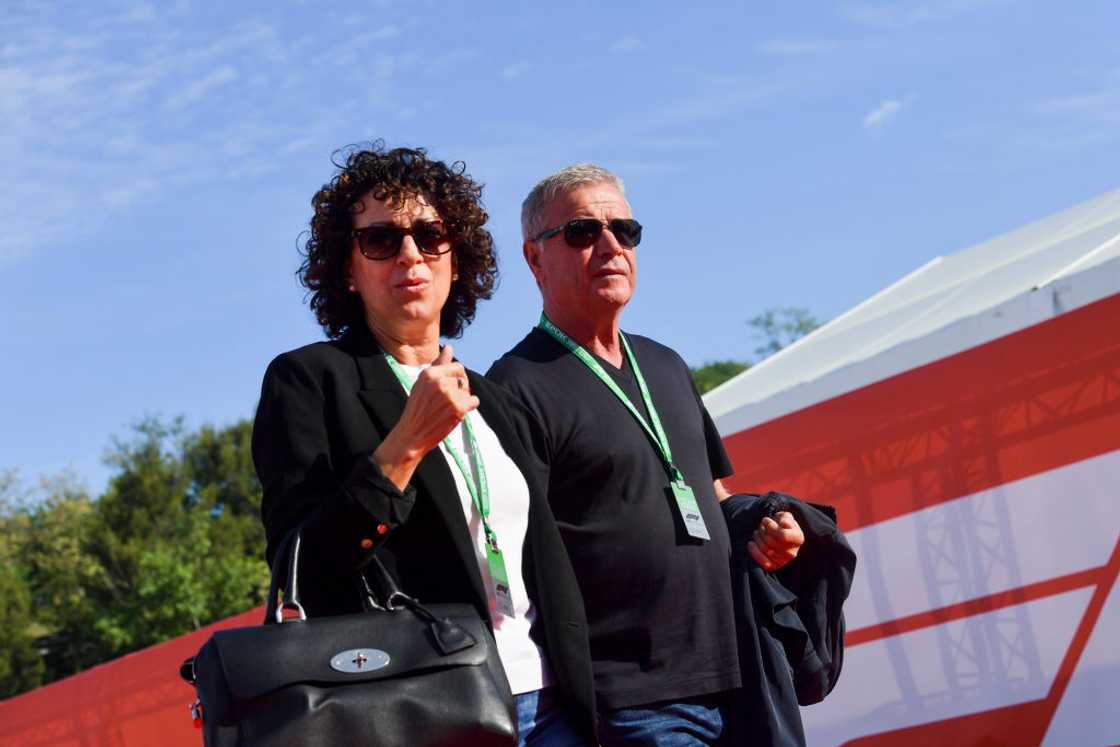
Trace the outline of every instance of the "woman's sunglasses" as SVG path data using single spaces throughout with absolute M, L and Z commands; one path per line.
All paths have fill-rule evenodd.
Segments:
M 385 260 L 396 256 L 400 251 L 405 235 L 411 235 L 420 253 L 433 256 L 441 255 L 451 250 L 451 243 L 443 223 L 439 221 L 419 221 L 406 228 L 393 224 L 376 224 L 352 230 L 350 236 L 357 240 L 359 251 L 367 258 L 373 260 Z
M 561 226 L 548 229 L 539 234 L 534 240 L 539 241 L 552 237 L 562 231 L 567 244 L 573 248 L 583 249 L 592 246 L 598 239 L 604 228 L 609 229 L 621 245 L 628 248 L 634 248 L 640 243 L 642 235 L 642 226 L 637 220 L 615 218 L 606 223 L 594 218 L 572 219 Z

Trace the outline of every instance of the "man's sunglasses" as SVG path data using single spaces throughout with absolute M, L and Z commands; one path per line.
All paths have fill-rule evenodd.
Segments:
M 363 256 L 372 260 L 383 260 L 392 258 L 399 253 L 405 235 L 411 235 L 420 253 L 433 256 L 441 255 L 451 250 L 451 244 L 443 223 L 439 221 L 417 221 L 407 228 L 392 224 L 376 224 L 352 230 L 350 236 L 357 240 L 359 249 Z
M 571 247 L 581 249 L 592 246 L 598 239 L 604 228 L 609 229 L 621 245 L 628 248 L 638 247 L 642 236 L 642 226 L 637 220 L 615 218 L 606 223 L 594 218 L 581 218 L 571 220 L 560 226 L 548 229 L 539 234 L 534 240 L 541 241 L 563 232 L 566 243 Z

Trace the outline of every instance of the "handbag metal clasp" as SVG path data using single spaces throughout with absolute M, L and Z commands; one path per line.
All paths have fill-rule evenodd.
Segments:
M 353 649 L 340 652 L 330 659 L 330 666 L 337 671 L 345 673 L 363 673 L 383 668 L 390 663 L 391 659 L 388 653 L 379 649 L 366 648 L 368 649 Z

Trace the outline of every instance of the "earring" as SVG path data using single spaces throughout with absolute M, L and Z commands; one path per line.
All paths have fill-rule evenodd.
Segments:
M 452 281 L 457 281 L 459 277 L 458 273 L 453 273 L 452 277 L 451 278 Z
M 351 283 L 348 287 L 349 292 L 355 292 L 355 286 L 352 284 Z

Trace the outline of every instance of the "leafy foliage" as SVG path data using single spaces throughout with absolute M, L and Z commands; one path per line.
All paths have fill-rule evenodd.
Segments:
M 250 456 L 251 422 L 242 421 L 222 430 L 207 426 L 188 433 L 179 419 L 168 422 L 148 417 L 135 426 L 130 440 L 115 440 L 105 459 L 116 470 L 104 494 L 94 499 L 68 475 L 43 482 L 34 492 L 22 489 L 13 473 L 0 474 L 0 680 L 0 697 L 8 696 L 199 627 L 261 603 L 267 590 L 268 572 L 263 559 L 264 537 L 257 513 L 261 493 Z
M 784 307 L 786 308 L 768 309 L 748 321 L 748 325 L 754 328 L 756 338 L 761 338 L 763 342 L 753 352 L 762 359 L 775 353 L 821 326 L 821 322 L 810 313 L 808 309 L 801 307 Z
M 742 361 L 725 360 L 712 362 L 699 367 L 690 369 L 693 379 L 698 391 L 702 394 L 707 392 L 750 367 L 750 363 Z
M 0 474 L 0 698 L 5 698 L 36 686 L 42 682 L 45 667 L 34 641 L 36 630 L 35 621 L 32 615 L 32 602 L 25 565 L 19 561 L 27 524 L 26 519 L 20 512 L 21 496 L 17 495 L 18 486 L 14 473 Z
M 822 323 L 804 307 L 769 308 L 747 322 L 753 328 L 755 337 L 762 339 L 762 344 L 755 348 L 755 354 L 760 360 L 766 358 L 819 327 Z M 712 362 L 690 369 L 698 391 L 703 394 L 752 366 L 752 361 L 725 360 Z

